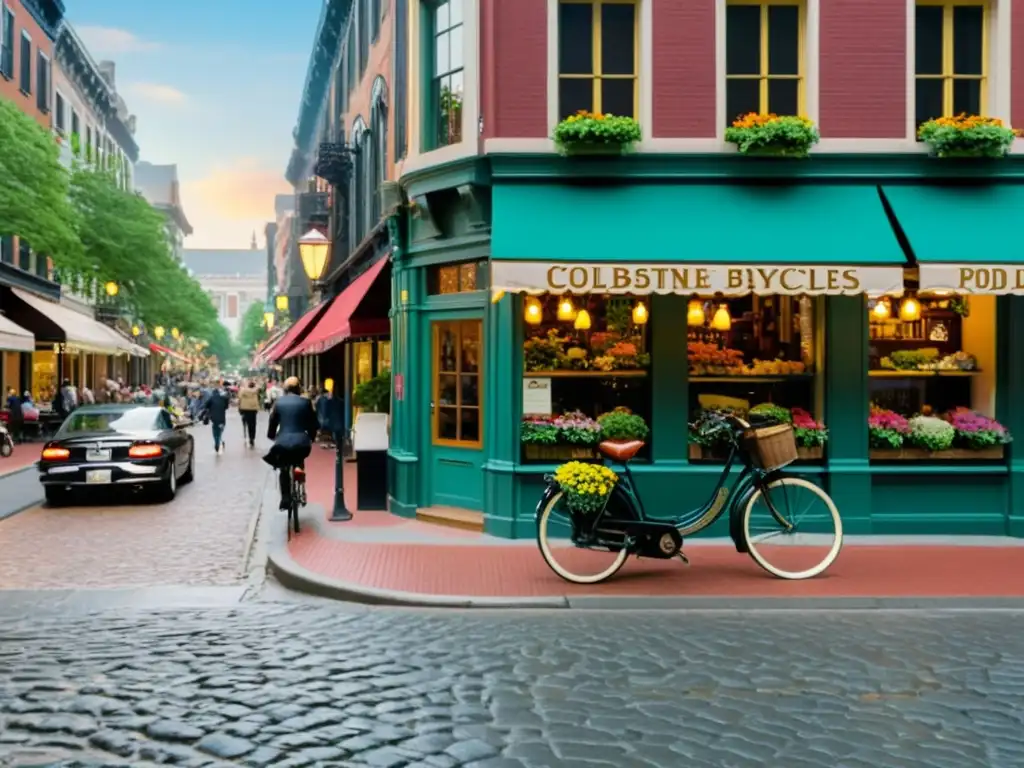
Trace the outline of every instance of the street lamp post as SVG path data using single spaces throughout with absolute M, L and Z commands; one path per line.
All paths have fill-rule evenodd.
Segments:
M 336 450 L 334 502 L 330 520 L 334 522 L 352 521 L 354 515 L 345 507 L 343 474 L 344 472 L 344 442 L 343 428 L 339 426 L 343 421 L 338 411 L 340 407 L 334 391 L 334 381 L 328 378 L 325 382 L 330 398 L 329 403 L 332 429 Z M 314 286 L 318 286 L 322 281 L 329 260 L 330 240 L 318 229 L 311 229 L 299 239 L 298 244 L 300 256 L 305 273 Z

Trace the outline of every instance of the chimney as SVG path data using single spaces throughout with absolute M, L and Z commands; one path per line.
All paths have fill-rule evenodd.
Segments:
M 111 88 L 116 89 L 116 67 L 113 61 L 105 60 L 98 63 L 101 75 Z

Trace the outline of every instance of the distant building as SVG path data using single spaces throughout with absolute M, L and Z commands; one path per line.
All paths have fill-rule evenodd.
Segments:
M 167 231 L 171 242 L 174 255 L 180 260 L 184 251 L 184 237 L 191 235 L 193 231 L 185 215 L 180 198 L 176 165 L 155 165 L 148 162 L 138 162 L 135 167 L 135 187 L 151 205 L 165 214 Z
M 266 264 L 266 251 L 257 247 L 254 236 L 250 249 L 184 249 L 183 262 L 210 297 L 218 311 L 218 318 L 232 336 L 237 338 L 242 318 L 252 304 L 263 306 L 266 300 L 268 280 Z

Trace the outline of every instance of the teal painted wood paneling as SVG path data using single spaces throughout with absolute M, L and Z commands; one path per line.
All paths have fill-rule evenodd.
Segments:
M 938 263 L 1020 263 L 1024 257 L 1024 229 L 1019 225 L 1024 218 L 1024 187 L 1016 185 L 947 185 L 887 185 L 882 188 L 895 216 L 907 237 L 918 261 Z
M 552 184 L 501 184 L 494 186 L 492 257 L 498 259 L 551 261 L 664 262 L 723 262 L 752 265 L 791 264 L 905 264 L 905 257 L 888 220 L 875 185 L 705 185 L 659 184 L 604 186 L 576 186 Z
M 872 477 L 871 531 L 877 534 L 931 535 L 1006 535 L 1006 509 L 1009 487 L 1006 476 L 974 475 L 957 473 L 917 475 L 910 470 L 899 474 L 877 474 Z
M 652 459 L 656 462 L 686 462 L 688 453 L 688 406 L 689 398 L 687 386 L 688 370 L 685 339 L 687 299 L 681 296 L 650 296 L 651 303 L 652 413 L 652 425 L 656 425 L 656 432 L 652 432 Z
M 1024 346 L 1020 343 L 1024 336 L 1024 297 L 1005 296 L 997 298 L 997 335 L 996 339 L 997 357 L 996 412 L 997 418 L 1019 441 L 1024 439 Z M 1005 509 L 1006 534 L 1024 537 L 1024 450 L 1018 447 L 1021 443 L 1015 442 L 1007 446 L 1008 455 L 1009 485 Z

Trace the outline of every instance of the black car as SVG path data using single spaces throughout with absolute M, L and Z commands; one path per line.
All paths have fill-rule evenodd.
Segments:
M 51 440 L 44 445 L 38 467 L 47 502 L 51 505 L 60 505 L 76 493 L 114 486 L 152 490 L 165 501 L 174 499 L 178 484 L 190 482 L 194 476 L 194 439 L 184 426 L 176 425 L 169 411 L 157 406 L 131 404 L 83 405 L 69 415 Z

